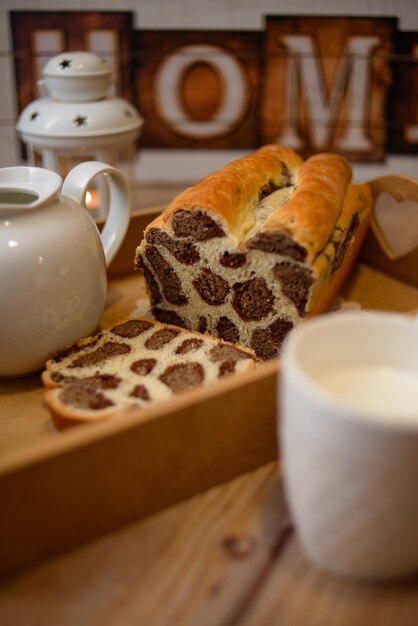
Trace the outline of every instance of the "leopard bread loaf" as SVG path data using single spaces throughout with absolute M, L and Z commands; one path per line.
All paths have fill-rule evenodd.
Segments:
M 141 317 L 125 319 L 109 329 L 74 343 L 48 361 L 41 380 L 48 389 L 45 395 L 46 403 L 57 426 L 61 427 L 108 418 L 131 408 L 145 408 L 156 402 L 164 400 L 200 385 L 207 385 L 228 375 L 253 368 L 257 360 L 253 351 L 233 345 L 218 339 Z
M 275 358 L 282 340 L 292 327 L 305 317 L 325 311 L 339 292 L 356 258 L 366 231 L 372 204 L 371 192 L 367 185 L 351 184 L 351 169 L 345 158 L 332 154 L 318 154 L 304 161 L 293 150 L 277 145 L 266 145 L 250 155 L 237 160 L 212 173 L 198 183 L 179 194 L 145 230 L 144 237 L 136 252 L 136 265 L 143 270 L 154 315 L 157 319 L 248 346 L 262 359 Z

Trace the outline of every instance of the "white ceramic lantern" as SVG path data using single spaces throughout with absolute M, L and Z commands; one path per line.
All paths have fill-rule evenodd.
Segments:
M 43 78 L 38 83 L 42 96 L 28 105 L 20 115 L 16 127 L 20 138 L 27 145 L 29 162 L 57 172 L 64 177 L 79 162 L 89 160 L 101 161 L 117 167 L 130 179 L 136 140 L 139 135 L 143 120 L 136 108 L 126 100 L 110 94 L 112 83 L 112 70 L 105 60 L 94 52 L 63 52 L 47 61 L 42 73 Z M 91 190 L 90 208 L 97 218 L 106 215 L 108 204 L 108 192 L 105 177 L 100 177 L 97 188 Z

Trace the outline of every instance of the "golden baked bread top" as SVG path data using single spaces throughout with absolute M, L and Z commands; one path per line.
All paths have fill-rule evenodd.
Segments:
M 260 233 L 276 231 L 288 235 L 308 251 L 309 257 L 313 258 L 326 244 L 329 239 L 342 210 L 348 186 L 351 180 L 351 169 L 347 161 L 338 155 L 330 154 L 319 154 L 312 157 L 302 164 L 297 173 L 297 185 L 288 201 L 278 209 L 270 214 L 261 228 Z
M 178 237 L 194 237 L 201 240 L 227 235 L 235 241 L 237 247 L 255 249 L 287 255 L 299 261 L 311 264 L 316 256 L 329 242 L 342 214 L 346 215 L 363 210 L 352 201 L 359 195 L 347 192 L 352 187 L 360 187 L 351 184 L 351 169 L 344 157 L 327 153 L 315 155 L 304 162 L 300 156 L 291 149 L 278 145 L 270 144 L 213 172 L 196 184 L 180 193 L 149 227 L 171 231 Z
M 176 196 L 157 220 L 153 223 L 154 227 L 161 226 L 169 221 L 175 213 L 181 210 L 188 211 L 195 211 L 200 209 L 210 213 L 219 220 L 228 233 L 241 241 L 254 222 L 254 211 L 261 200 L 275 190 L 289 185 L 297 169 L 304 161 L 292 149 L 272 144 L 264 147 L 249 155 L 236 160 L 211 173 L 195 185 L 186 189 Z

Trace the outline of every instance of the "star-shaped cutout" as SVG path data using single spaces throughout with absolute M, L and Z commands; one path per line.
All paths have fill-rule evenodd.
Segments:
M 39 111 L 34 111 L 30 116 L 30 121 L 34 121 L 38 118 L 39 114 Z
M 74 118 L 73 122 L 79 127 L 83 126 L 87 124 L 87 117 L 85 116 L 79 115 L 75 118 Z
M 124 114 L 125 112 L 125 116 L 130 118 L 133 117 L 133 114 L 131 110 L 127 109 L 125 109 Z
M 72 62 L 71 59 L 65 59 L 65 58 L 58 64 L 60 65 L 62 69 L 66 69 L 66 68 L 70 67 Z

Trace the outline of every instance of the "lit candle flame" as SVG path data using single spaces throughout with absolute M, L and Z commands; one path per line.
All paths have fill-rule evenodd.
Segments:
M 85 204 L 87 208 L 91 210 L 95 210 L 99 208 L 99 205 L 100 199 L 98 191 L 94 189 L 91 189 L 86 191 L 85 200 Z

